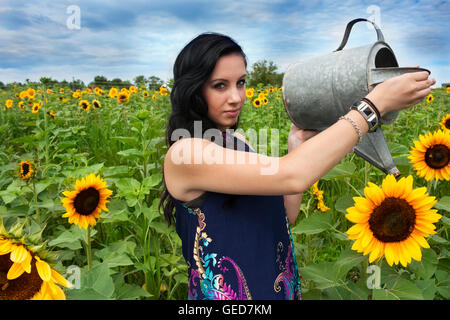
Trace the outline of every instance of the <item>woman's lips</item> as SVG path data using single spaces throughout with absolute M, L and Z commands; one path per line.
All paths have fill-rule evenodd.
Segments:
M 226 111 L 226 115 L 227 114 L 233 117 L 237 116 L 239 113 L 240 109 L 236 109 L 238 110 L 230 111 Z

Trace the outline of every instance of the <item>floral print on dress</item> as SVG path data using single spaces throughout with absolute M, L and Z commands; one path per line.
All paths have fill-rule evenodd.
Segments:
M 280 282 L 281 284 L 282 282 L 284 289 L 285 300 L 301 299 L 301 295 L 300 284 L 298 274 L 298 269 L 296 259 L 292 252 L 293 244 L 292 237 L 289 226 L 289 223 L 286 218 L 287 227 L 290 238 L 290 243 L 288 247 L 286 256 L 284 260 L 282 258 L 284 254 L 285 249 L 282 242 L 279 242 L 277 246 L 277 259 L 276 261 L 279 267 L 280 272 L 276 278 L 274 282 L 274 291 L 278 294 L 281 290 Z
M 189 282 L 188 299 L 227 300 L 248 300 L 252 299 L 249 289 L 242 271 L 238 265 L 230 258 L 224 256 L 217 259 L 217 253 L 210 253 L 207 249 L 212 240 L 204 230 L 206 226 L 204 213 L 198 208 L 192 210 L 185 206 L 189 213 L 197 215 L 198 220 L 193 251 L 193 256 L 195 263 L 196 269 L 189 265 Z M 229 275 L 230 273 L 234 274 L 237 281 L 237 288 L 233 289 L 232 286 L 225 281 L 225 275 Z

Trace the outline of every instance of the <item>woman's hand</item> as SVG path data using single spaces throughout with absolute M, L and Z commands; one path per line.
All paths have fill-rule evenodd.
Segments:
M 301 129 L 297 127 L 293 124 L 291 124 L 290 130 L 288 138 L 288 153 L 295 149 L 301 144 L 310 138 L 314 136 L 320 132 L 316 130 L 309 130 Z
M 429 74 L 425 71 L 421 71 L 419 72 L 408 73 L 395 77 L 391 78 L 377 85 L 366 97 L 371 100 L 380 111 L 381 116 L 389 112 L 402 110 L 421 102 L 431 91 L 430 87 L 436 83 L 435 78 L 428 78 Z

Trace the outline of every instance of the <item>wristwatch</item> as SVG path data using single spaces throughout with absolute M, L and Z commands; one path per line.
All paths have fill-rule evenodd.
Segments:
M 352 105 L 350 109 L 359 111 L 360 113 L 365 119 L 368 124 L 369 128 L 369 132 L 373 132 L 378 128 L 379 124 L 379 122 L 376 114 L 365 101 L 358 101 Z

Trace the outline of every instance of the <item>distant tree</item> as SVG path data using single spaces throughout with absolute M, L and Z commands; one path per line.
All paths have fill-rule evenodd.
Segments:
M 5 85 L 1 80 L 0 82 L 0 89 L 3 90 L 7 87 Z
M 271 61 L 261 60 L 254 63 L 252 67 L 252 71 L 250 72 L 249 76 L 248 87 L 255 87 L 259 84 L 266 85 L 281 86 L 282 83 L 283 73 L 278 73 L 275 71 L 279 68 Z
M 171 90 L 173 88 L 174 80 L 175 79 L 171 78 L 167 81 L 167 85 Z
M 121 87 L 123 86 L 122 81 L 120 78 L 114 78 L 114 79 L 110 81 L 110 85 L 113 87 Z
M 53 81 L 51 77 L 41 77 L 40 80 L 40 82 L 44 85 L 48 87 L 54 85 L 56 83 L 58 83 L 58 81 L 54 80 Z
M 85 86 L 84 82 L 79 79 L 74 79 L 69 83 L 67 84 L 73 91 L 77 89 L 78 89 L 82 90 Z M 62 85 L 65 80 L 64 81 L 60 83 Z
M 164 83 L 164 81 L 158 77 L 154 76 L 152 76 L 148 78 L 148 88 L 151 90 L 158 90 Z
M 106 77 L 98 75 L 94 77 L 94 81 L 90 83 L 89 82 L 89 86 L 98 87 L 103 87 L 108 85 L 109 83 Z
M 133 81 L 136 86 L 139 87 L 146 87 L 146 85 L 148 81 L 145 77 L 144 75 L 138 75 L 140 76 L 136 76 Z

